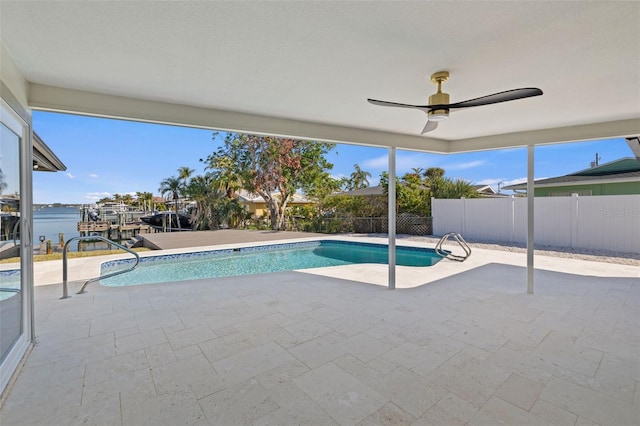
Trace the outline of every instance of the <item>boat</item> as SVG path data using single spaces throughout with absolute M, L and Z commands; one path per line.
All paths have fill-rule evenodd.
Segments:
M 191 230 L 192 226 L 189 216 L 182 214 L 168 211 L 166 212 L 161 212 L 151 216 L 140 217 L 140 220 L 157 229 L 176 231 Z

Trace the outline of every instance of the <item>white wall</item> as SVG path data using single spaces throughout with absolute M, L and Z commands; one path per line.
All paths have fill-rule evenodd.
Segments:
M 536 197 L 534 201 L 535 205 L 534 239 L 536 244 L 570 248 L 599 249 L 619 252 L 640 253 L 640 195 L 624 195 L 579 197 L 575 195 L 570 197 Z M 491 242 L 512 242 L 525 243 L 527 229 L 526 198 L 508 198 L 464 199 L 432 199 L 433 231 L 434 235 L 443 235 L 449 232 L 459 232 L 463 237 L 471 240 Z

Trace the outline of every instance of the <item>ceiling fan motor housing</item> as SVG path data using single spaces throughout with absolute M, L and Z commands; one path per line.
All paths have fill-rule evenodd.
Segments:
M 439 92 L 434 94 L 429 97 L 429 105 L 444 105 L 449 104 L 449 93 Z M 449 109 L 438 109 L 429 111 L 429 120 L 436 121 L 440 121 L 444 120 L 448 117 L 449 113 Z

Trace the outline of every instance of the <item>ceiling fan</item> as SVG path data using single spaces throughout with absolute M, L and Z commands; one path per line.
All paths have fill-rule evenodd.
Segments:
M 414 105 L 391 102 L 372 99 L 367 99 L 369 103 L 380 106 L 385 106 L 418 109 L 428 114 L 428 120 L 421 134 L 423 134 L 436 129 L 439 121 L 447 120 L 449 114 L 449 110 L 479 106 L 509 101 L 542 95 L 542 90 L 535 88 L 524 88 L 514 89 L 456 103 L 449 103 L 449 94 L 441 91 L 442 83 L 449 79 L 449 71 L 442 71 L 434 73 L 431 77 L 431 81 L 437 85 L 437 92 L 429 97 L 429 105 Z

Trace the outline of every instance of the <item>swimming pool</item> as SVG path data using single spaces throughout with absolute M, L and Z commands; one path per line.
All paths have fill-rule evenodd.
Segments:
M 245 275 L 362 263 L 371 263 L 386 264 L 388 260 L 388 246 L 380 244 L 323 240 L 309 242 L 278 244 L 230 249 L 224 249 L 169 255 L 142 257 L 138 268 L 130 272 L 101 280 L 103 286 L 126 286 L 232 276 Z M 396 247 L 397 265 L 425 267 L 432 266 L 442 258 L 432 249 L 413 247 Z M 101 276 L 130 266 L 134 259 L 126 259 L 106 262 L 101 265 Z

